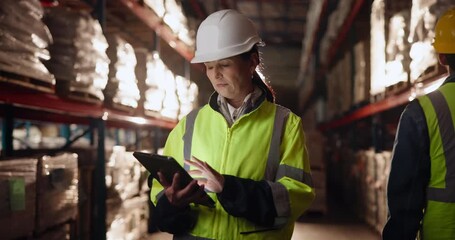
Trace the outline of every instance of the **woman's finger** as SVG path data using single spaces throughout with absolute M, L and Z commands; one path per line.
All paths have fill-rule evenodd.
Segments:
M 198 178 L 197 180 L 196 178 L 198 185 L 202 186 L 200 185 L 205 185 L 203 186 L 207 185 L 208 180 L 204 178 Z
M 169 183 L 161 172 L 157 172 L 157 173 L 159 180 L 159 181 L 164 188 L 166 188 L 170 186 L 171 184 Z
M 185 160 L 185 161 L 188 165 L 198 168 L 199 170 L 202 166 L 200 163 L 192 160 Z
M 200 170 L 195 169 L 193 170 L 189 170 L 188 172 L 191 176 L 195 175 L 198 176 L 202 176 L 203 174 L 204 173 Z
M 181 185 L 180 187 L 180 175 L 179 173 L 175 173 L 173 176 L 173 181 L 172 179 L 171 187 L 173 187 L 175 189 L 180 189 Z

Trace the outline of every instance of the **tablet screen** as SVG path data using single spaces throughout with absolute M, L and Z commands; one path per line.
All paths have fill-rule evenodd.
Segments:
M 183 188 L 189 184 L 193 179 L 183 167 L 172 157 L 155 154 L 150 153 L 138 152 L 134 152 L 133 155 L 151 174 L 153 177 L 159 181 L 159 176 L 158 178 L 157 172 L 161 172 L 164 176 L 167 182 L 172 183 L 174 174 L 178 172 L 180 175 L 180 181 L 179 186 Z M 205 206 L 213 207 L 214 201 L 208 196 L 209 202 Z

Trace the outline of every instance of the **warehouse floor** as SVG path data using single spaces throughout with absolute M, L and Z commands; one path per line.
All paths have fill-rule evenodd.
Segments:
M 329 210 L 327 214 L 315 213 L 305 214 L 296 225 L 292 240 L 350 240 L 354 239 L 369 240 L 381 240 L 380 234 L 375 231 L 370 227 L 358 220 L 353 214 L 339 206 L 329 206 Z M 163 233 L 155 233 L 148 236 L 145 240 L 167 240 L 173 239 L 171 235 Z

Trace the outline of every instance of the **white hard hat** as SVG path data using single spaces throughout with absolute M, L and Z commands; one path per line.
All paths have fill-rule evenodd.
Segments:
M 225 9 L 213 13 L 206 18 L 200 25 L 197 32 L 196 41 L 196 49 L 195 56 L 191 61 L 191 63 L 199 63 L 213 61 L 230 57 L 249 51 L 255 44 L 263 45 L 262 41 L 252 21 L 245 16 L 234 10 L 230 9 Z

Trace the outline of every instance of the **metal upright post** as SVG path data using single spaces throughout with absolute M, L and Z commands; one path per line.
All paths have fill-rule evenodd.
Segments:
M 95 165 L 94 184 L 94 193 L 92 197 L 93 206 L 92 215 L 92 220 L 93 222 L 91 232 L 91 239 L 102 240 L 106 240 L 106 200 L 107 194 L 105 178 L 106 173 L 105 164 L 105 122 L 101 119 L 94 119 L 91 124 L 97 131 L 97 160 Z
M 2 122 L 2 150 L 3 156 L 11 156 L 13 151 L 13 132 L 14 126 L 13 109 L 14 111 L 13 106 L 9 105 L 3 105 L 5 115 Z

